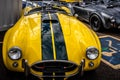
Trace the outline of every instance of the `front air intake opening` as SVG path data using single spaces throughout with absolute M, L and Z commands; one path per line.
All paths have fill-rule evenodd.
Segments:
M 56 61 L 52 61 L 50 62 L 40 62 L 33 65 L 32 64 L 32 69 L 38 72 L 46 72 L 48 73 L 51 72 L 49 73 L 53 72 L 58 73 L 69 72 L 75 70 L 77 67 L 77 65 L 73 63 L 67 62 Z

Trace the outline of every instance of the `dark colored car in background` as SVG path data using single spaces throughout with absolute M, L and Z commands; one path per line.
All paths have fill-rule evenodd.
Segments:
M 118 28 L 120 28 L 120 0 L 86 0 L 84 1 L 83 1 L 73 5 L 73 8 L 75 12 L 74 15 L 78 15 L 78 17 L 81 21 L 82 20 L 86 21 L 90 23 L 91 27 L 94 31 L 101 31 L 105 29 L 109 29 L 113 27 Z

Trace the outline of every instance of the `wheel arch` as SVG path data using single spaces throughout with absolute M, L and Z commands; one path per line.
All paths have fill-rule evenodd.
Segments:
M 91 13 L 89 17 L 89 21 L 90 21 L 90 18 L 94 15 L 98 15 L 96 16 L 100 17 L 101 20 L 103 24 L 103 26 L 106 30 L 106 21 L 105 21 L 103 16 L 99 13 L 95 12 L 94 12 L 92 13 Z M 91 22 L 89 22 L 89 23 L 90 23 Z

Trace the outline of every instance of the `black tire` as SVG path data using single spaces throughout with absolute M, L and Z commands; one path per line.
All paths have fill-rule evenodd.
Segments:
M 101 19 L 98 15 L 94 14 L 90 17 L 89 23 L 90 21 L 90 25 L 93 30 L 97 32 L 98 31 L 103 31 L 104 27 L 103 28 L 103 23 Z

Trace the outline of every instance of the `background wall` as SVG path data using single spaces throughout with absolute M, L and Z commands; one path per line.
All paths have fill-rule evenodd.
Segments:
M 8 29 L 13 26 L 20 17 L 21 12 L 22 8 L 22 0 L 0 0 L 0 31 L 3 31 Z

